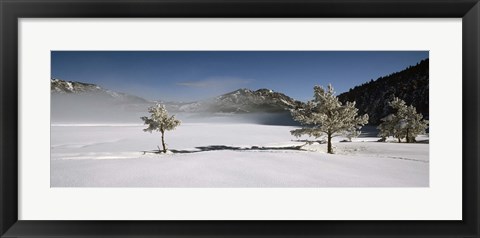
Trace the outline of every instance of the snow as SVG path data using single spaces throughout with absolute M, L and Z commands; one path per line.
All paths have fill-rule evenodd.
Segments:
M 375 142 L 380 138 L 372 137 L 355 138 L 352 142 L 339 142 L 345 138 L 335 137 L 333 142 L 335 154 L 326 154 L 326 144 L 313 143 L 308 145 L 303 139 L 291 136 L 289 131 L 297 128 L 290 126 L 275 126 L 251 124 L 184 123 L 173 131 L 167 131 L 165 137 L 170 151 L 166 154 L 151 153 L 161 144 L 159 133 L 148 133 L 141 131 L 145 126 L 138 124 L 69 124 L 51 125 L 51 187 L 264 187 L 429 187 L 429 145 L 424 143 L 411 144 L 391 142 L 387 143 Z
M 72 83 L 70 82 L 66 82 L 67 86 L 67 88 L 68 90 L 73 92 L 73 88 L 74 90 Z
M 109 90 L 104 91 L 109 95 L 113 97 L 114 98 L 119 98 L 120 97 L 119 93 Z
M 287 105 L 293 106 L 291 105 L 293 104 L 283 99 L 280 100 L 280 101 Z

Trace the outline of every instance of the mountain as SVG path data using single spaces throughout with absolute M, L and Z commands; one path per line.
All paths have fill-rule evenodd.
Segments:
M 140 97 L 124 93 L 116 92 L 106 89 L 94 84 L 62 80 L 51 78 L 51 116 L 52 122 L 83 122 L 138 122 L 140 117 L 144 114 L 149 106 L 153 105 L 153 102 L 150 102 Z
M 347 92 L 338 95 L 340 101 L 344 103 L 347 101 L 355 101 L 360 114 L 369 114 L 369 124 L 377 125 L 381 123 L 380 119 L 393 112 L 388 104 L 395 96 L 403 100 L 409 105 L 416 107 L 417 111 L 423 115 L 425 119 L 429 119 L 429 59 L 425 59 L 420 62 L 401 71 L 377 79 L 352 88 Z
M 213 99 L 201 102 L 204 106 L 206 111 L 217 113 L 269 113 L 284 112 L 290 109 L 300 107 L 302 103 L 291 98 L 282 93 L 277 92 L 267 89 L 261 89 L 254 91 L 249 89 L 243 88 L 219 96 Z
M 292 118 L 290 114 L 289 109 L 300 107 L 303 103 L 289 97 L 284 94 L 267 89 L 252 90 L 243 88 L 216 97 L 198 101 L 186 103 L 182 102 L 160 102 L 166 106 L 168 111 L 180 115 L 184 115 L 188 114 L 190 119 L 194 121 L 207 121 L 212 122 L 213 117 L 220 122 L 244 122 L 271 125 L 299 125 Z
M 93 84 L 55 79 L 51 79 L 52 115 L 52 120 L 58 122 L 84 121 L 91 122 L 117 121 L 126 122 L 138 122 L 139 117 L 145 114 L 148 107 L 155 103 L 136 96 L 109 90 Z M 158 102 L 165 105 L 170 113 L 177 114 L 181 117 L 188 117 L 197 120 L 204 118 L 221 116 L 229 120 L 252 121 L 267 124 L 290 124 L 294 123 L 290 116 L 289 109 L 301 107 L 303 103 L 289 97 L 284 94 L 267 89 L 252 90 L 248 89 L 239 89 L 213 98 L 192 102 Z
M 159 103 L 166 105 L 167 110 L 174 112 L 203 113 L 215 113 L 236 114 L 259 113 L 276 113 L 289 111 L 289 109 L 301 107 L 303 103 L 289 97 L 282 93 L 267 89 L 252 90 L 243 88 L 212 98 L 191 102 L 164 102 L 160 101 Z
M 52 95 L 74 95 L 93 96 L 101 98 L 114 102 L 121 103 L 149 103 L 149 101 L 137 96 L 131 95 L 124 93 L 111 91 L 94 84 L 85 83 L 73 81 L 67 81 L 59 79 L 51 78 L 51 91 Z

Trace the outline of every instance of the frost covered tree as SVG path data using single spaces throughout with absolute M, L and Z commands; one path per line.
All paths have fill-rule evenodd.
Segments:
M 299 129 L 293 130 L 292 129 L 291 134 L 297 137 L 304 135 L 307 135 L 316 138 L 327 136 L 327 151 L 332 154 L 333 152 L 331 140 L 334 136 L 343 134 L 353 136 L 358 135 L 357 131 L 368 122 L 368 115 L 358 116 L 358 110 L 355 106 L 355 102 L 346 102 L 346 104 L 342 104 L 335 95 L 334 88 L 329 84 L 327 90 L 320 86 L 314 86 L 314 99 L 306 103 L 305 107 L 291 110 L 291 113 L 294 120 L 300 122 L 303 127 Z
M 157 104 L 148 108 L 148 112 L 150 113 L 150 117 L 144 116 L 140 118 L 144 121 L 144 124 L 149 126 L 147 128 L 143 129 L 143 131 L 152 133 L 152 131 L 157 131 L 161 133 L 161 136 L 163 151 L 161 152 L 166 153 L 167 149 L 164 138 L 165 131 L 173 130 L 180 125 L 181 121 L 176 119 L 174 115 L 169 116 L 165 106 L 160 104 Z
M 387 137 L 392 136 L 398 139 L 398 142 L 405 138 L 407 143 L 415 142 L 415 138 L 420 134 L 423 134 L 428 127 L 428 121 L 423 119 L 423 116 L 419 113 L 416 112 L 416 108 L 411 105 L 407 107 L 406 102 L 396 97 L 388 104 L 395 110 L 395 113 L 389 115 L 381 120 L 383 122 L 377 127 L 380 131 L 379 136 L 382 137 L 382 140 L 386 140 Z
M 343 133 L 345 137 L 347 137 L 350 142 L 352 141 L 352 139 L 357 137 L 362 133 L 358 130 L 356 129 L 362 129 L 360 128 L 352 127 L 351 130 L 348 130 Z

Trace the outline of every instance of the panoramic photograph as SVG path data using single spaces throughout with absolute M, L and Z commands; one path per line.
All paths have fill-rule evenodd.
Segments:
M 51 51 L 50 187 L 140 187 L 163 188 L 304 188 L 345 187 L 429 187 L 429 51 Z

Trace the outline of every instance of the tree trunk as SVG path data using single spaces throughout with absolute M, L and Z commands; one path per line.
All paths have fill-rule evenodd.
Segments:
M 406 136 L 406 142 L 409 143 L 410 143 L 409 130 L 407 127 Z
M 331 154 L 333 154 L 332 145 L 331 143 L 332 135 L 333 134 L 329 133 L 327 135 L 327 152 Z
M 401 143 L 401 138 L 399 136 L 398 141 L 398 143 Z
M 164 140 L 164 132 L 162 129 L 161 133 L 162 145 L 163 149 L 163 153 L 166 153 L 166 146 Z

